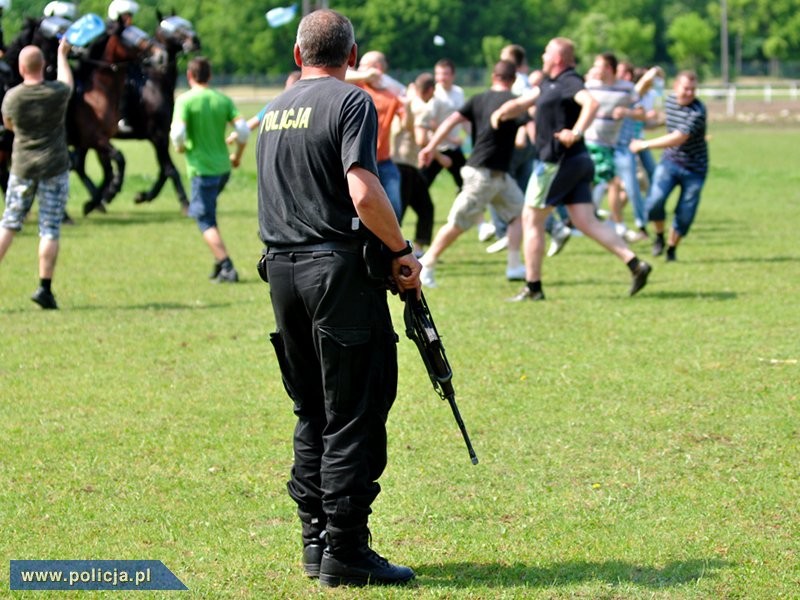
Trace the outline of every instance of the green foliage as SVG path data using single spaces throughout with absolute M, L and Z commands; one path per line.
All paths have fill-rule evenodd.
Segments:
M 361 51 L 378 48 L 387 54 L 392 70 L 411 71 L 430 68 L 438 58 L 451 57 L 460 67 L 483 67 L 487 61 L 482 39 L 497 36 L 525 46 L 534 68 L 548 40 L 558 35 L 574 38 L 583 67 L 594 53 L 610 49 L 637 62 L 647 63 L 676 61 L 697 69 L 716 63 L 714 55 L 719 53 L 720 8 L 718 0 L 597 0 L 535 0 L 471 2 L 452 0 L 343 0 L 332 5 L 352 19 Z M 241 75 L 280 74 L 294 69 L 292 49 L 297 22 L 273 30 L 263 17 L 270 8 L 291 4 L 290 0 L 239 0 L 235 2 L 208 0 L 173 0 L 166 5 L 160 0 L 141 0 L 136 24 L 149 33 L 156 28 L 156 9 L 177 13 L 193 21 L 207 54 L 219 72 Z M 727 0 L 729 30 L 737 52 L 744 61 L 800 56 L 800 0 Z M 23 15 L 39 16 L 48 0 L 15 1 L 3 17 L 6 43 L 12 40 L 22 23 Z M 80 12 L 94 12 L 105 16 L 109 0 L 80 0 Z M 683 32 L 674 24 L 693 14 L 690 32 Z M 434 35 L 441 35 L 447 43 L 443 46 L 433 45 Z
M 94 214 L 64 231 L 54 288 L 62 310 L 44 313 L 27 299 L 35 287 L 37 235 L 34 213 L 0 265 L 0 511 L 3 527 L 0 559 L 161 559 L 189 588 L 185 598 L 528 599 L 613 598 L 617 599 L 796 598 L 800 536 L 798 311 L 796 227 L 800 219 L 800 176 L 796 168 L 797 126 L 778 128 L 711 123 L 711 169 L 695 225 L 671 265 L 658 258 L 649 286 L 634 298 L 626 298 L 627 269 L 586 237 L 574 239 L 558 257 L 544 260 L 546 303 L 521 305 L 504 302 L 520 285 L 505 282 L 503 255 L 487 255 L 470 230 L 448 250 L 437 273 L 440 288 L 425 292 L 454 368 L 456 397 L 482 463 L 472 467 L 446 403 L 435 397 L 415 348 L 403 337 L 399 298 L 388 298 L 398 332 L 399 394 L 389 419 L 389 463 L 371 521 L 375 549 L 417 570 L 418 582 L 408 589 L 368 589 L 325 593 L 301 574 L 298 520 L 285 486 L 291 464 L 293 416 L 267 335 L 274 327 L 268 289 L 254 273 L 260 245 L 256 237 L 256 165 L 252 146 L 220 198 L 219 225 L 244 281 L 230 286 L 207 283 L 212 260 L 193 222 L 181 216 L 170 186 L 152 204 L 133 205 L 133 194 L 152 182 L 155 166 L 152 149 L 142 142 L 120 142 L 129 165 L 124 188 L 105 215 Z M 455 194 L 452 182 L 443 174 L 433 187 L 437 224 L 442 225 Z M 68 208 L 77 217 L 87 194 L 74 179 Z M 269 96 L 239 108 L 250 116 Z M 76 593 L 78 597 L 116 598 L 115 593 Z M 403 227 L 410 238 L 416 221 L 410 213 Z
M 503 47 L 508 46 L 511 42 L 501 36 L 485 36 L 481 42 L 482 50 L 487 68 L 491 69 L 498 61 Z
M 788 55 L 789 45 L 785 38 L 775 36 L 771 36 L 763 43 L 763 48 L 765 56 L 771 59 L 785 59 Z
M 571 37 L 576 42 L 577 57 L 580 71 L 586 71 L 591 66 L 596 55 L 611 49 L 612 25 L 611 19 L 603 13 L 591 12 L 581 18 Z
M 655 27 L 654 23 L 644 24 L 634 17 L 617 20 L 611 32 L 610 48 L 614 49 L 619 58 L 627 59 L 637 65 L 647 65 L 652 63 L 656 51 L 652 43 L 655 32 Z
M 689 13 L 678 16 L 670 25 L 667 32 L 667 36 L 670 41 L 669 51 L 670 55 L 678 67 L 682 69 L 688 69 L 699 70 L 701 66 L 713 58 L 712 43 L 715 36 L 715 31 L 696 13 Z

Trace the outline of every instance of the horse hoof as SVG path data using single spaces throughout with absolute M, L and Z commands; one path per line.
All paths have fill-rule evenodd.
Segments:
M 151 201 L 147 197 L 145 193 L 140 192 L 135 195 L 134 199 L 134 203 L 136 204 L 140 204 Z
M 96 207 L 96 205 L 91 201 L 87 201 L 83 206 L 83 216 L 88 216 Z

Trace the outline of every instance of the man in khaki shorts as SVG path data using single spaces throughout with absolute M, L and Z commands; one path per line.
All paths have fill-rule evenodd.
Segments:
M 524 201 L 523 193 L 512 177 L 508 174 L 517 128 L 527 120 L 527 115 L 517 120 L 506 121 L 497 129 L 492 128 L 490 120 L 492 113 L 509 100 L 516 98 L 510 90 L 516 78 L 516 68 L 511 62 L 501 60 L 494 66 L 491 88 L 467 101 L 464 106 L 449 116 L 437 129 L 430 141 L 420 152 L 420 161 L 424 166 L 431 162 L 436 147 L 445 139 L 452 128 L 461 123 L 470 122 L 474 138 L 473 150 L 466 164 L 462 169 L 463 187 L 455 199 L 446 223 L 437 233 L 428 251 L 423 255 L 421 281 L 424 286 L 435 287 L 434 268 L 439 257 L 462 233 L 471 227 L 481 218 L 489 204 L 493 205 L 501 218 L 509 223 L 508 236 L 509 240 L 506 276 L 508 280 L 524 280 L 525 272 L 520 256 L 521 230 L 520 217 Z

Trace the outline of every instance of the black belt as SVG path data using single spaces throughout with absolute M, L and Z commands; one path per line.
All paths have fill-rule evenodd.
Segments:
M 307 244 L 285 245 L 270 245 L 265 252 L 268 254 L 281 254 L 299 252 L 303 252 L 307 253 L 312 252 L 337 251 L 352 252 L 361 252 L 363 245 L 363 240 L 354 240 L 344 240 L 323 242 Z

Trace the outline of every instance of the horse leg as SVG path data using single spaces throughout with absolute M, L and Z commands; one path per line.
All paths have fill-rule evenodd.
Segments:
M 104 181 L 109 183 L 104 186 L 103 200 L 104 204 L 109 204 L 120 191 L 123 183 L 126 163 L 124 156 L 121 151 L 109 144 L 109 151 L 107 167 L 104 164 L 104 172 L 105 176 Z
M 99 190 L 92 180 L 86 175 L 85 165 L 88 149 L 83 148 L 75 150 L 70 153 L 71 169 L 75 171 L 81 181 L 89 194 L 90 200 L 84 203 L 83 210 L 84 217 L 92 211 L 97 208 L 99 194 Z
M 86 216 L 95 210 L 104 213 L 106 212 L 103 196 L 104 190 L 108 187 L 108 183 L 111 176 L 111 167 L 108 148 L 103 147 L 94 148 L 103 172 L 103 178 L 99 186 L 96 186 L 85 173 L 85 161 L 88 150 L 80 150 L 77 155 L 79 159 L 80 171 L 76 170 L 87 189 L 90 193 L 90 199 L 83 205 L 83 214 Z
M 173 162 L 168 158 L 169 163 L 167 169 L 167 176 L 171 179 L 177 195 L 179 202 L 182 214 L 187 216 L 188 212 L 189 202 L 182 181 L 181 174 L 175 166 Z
M 159 174 L 155 183 L 149 191 L 145 192 L 139 192 L 135 199 L 136 203 L 150 202 L 158 196 L 167 180 L 168 179 L 172 181 L 183 213 L 185 214 L 188 209 L 188 200 L 182 182 L 180 174 L 173 162 L 169 150 L 169 142 L 165 137 L 164 139 L 152 140 L 159 166 Z
M 153 145 L 156 154 L 157 162 L 159 166 L 159 171 L 158 176 L 154 184 L 149 191 L 141 191 L 136 194 L 134 201 L 137 204 L 150 202 L 158 196 L 167 178 L 165 164 L 165 158 L 160 145 L 161 140 L 156 140 L 151 138 L 150 140 Z M 167 148 L 166 156 L 169 161 L 169 153 Z

